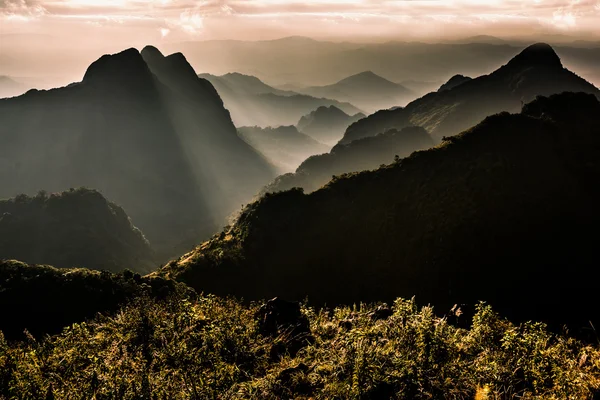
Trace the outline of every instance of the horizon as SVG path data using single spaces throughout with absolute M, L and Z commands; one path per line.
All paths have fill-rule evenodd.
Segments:
M 595 27 L 600 17 L 600 3 L 596 0 L 529 0 L 525 1 L 503 0 L 488 1 L 474 0 L 383 1 L 361 0 L 311 0 L 306 2 L 274 0 L 205 0 L 201 1 L 179 0 L 1 0 L 0 5 L 0 34 L 49 34 L 75 43 L 82 39 L 100 44 L 108 42 L 133 43 L 141 39 L 155 41 L 173 42 L 190 40 L 233 39 L 266 40 L 290 36 L 309 36 L 320 39 L 383 40 L 403 38 L 432 40 L 476 36 L 484 32 L 488 35 L 509 39 L 560 34 L 582 39 L 599 38 Z

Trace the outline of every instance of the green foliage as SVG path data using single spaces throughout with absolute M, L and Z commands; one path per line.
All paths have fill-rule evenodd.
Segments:
M 106 199 L 97 191 L 85 188 L 79 188 L 59 193 L 49 194 L 43 190 L 33 197 L 22 194 L 12 199 L 0 201 L 0 259 L 17 259 L 29 263 L 50 264 L 60 268 L 86 267 L 117 272 L 126 268 L 135 268 L 139 272 L 149 272 L 156 268 L 153 252 L 141 231 L 134 226 L 122 208 Z
M 470 330 L 460 329 L 437 317 L 430 307 L 418 308 L 414 300 L 396 300 L 389 318 L 382 320 L 373 319 L 374 304 L 324 310 L 302 307 L 309 320 L 315 341 L 292 358 L 288 356 L 276 361 L 269 357 L 269 348 L 282 338 L 260 336 L 255 320 L 258 304 L 245 306 L 234 300 L 209 296 L 191 300 L 187 297 L 174 296 L 163 302 L 144 297 L 136 300 L 112 316 L 101 316 L 90 322 L 74 324 L 58 335 L 38 341 L 30 337 L 21 342 L 7 343 L 0 333 L 0 395 L 9 398 L 39 398 L 70 399 L 75 393 L 84 398 L 107 399 L 407 399 L 589 399 L 597 392 L 600 385 L 600 349 L 564 336 L 549 333 L 541 323 L 529 323 L 516 326 L 498 316 L 488 305 L 480 304 Z

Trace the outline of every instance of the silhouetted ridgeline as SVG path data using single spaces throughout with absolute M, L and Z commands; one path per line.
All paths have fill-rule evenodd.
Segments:
M 2 314 L 0 321 L 0 330 L 8 339 L 21 339 L 25 329 L 37 337 L 60 332 L 66 326 L 92 318 L 99 312 L 114 312 L 127 301 L 140 296 L 163 298 L 176 291 L 179 285 L 172 281 L 159 278 L 142 277 L 129 271 L 119 274 L 81 269 L 60 269 L 43 265 L 30 265 L 14 260 L 0 261 L 0 307 Z M 180 291 L 184 292 L 188 289 L 180 287 Z
M 154 261 L 154 255 L 148 243 L 140 231 L 134 227 L 123 209 L 115 204 L 108 201 L 97 191 L 81 188 L 80 189 L 49 195 L 42 191 L 34 197 L 20 195 L 12 199 L 0 201 L 0 259 L 18 259 L 29 263 L 53 265 L 60 268 L 86 267 L 92 269 L 119 271 L 127 268 L 143 273 L 151 272 L 156 268 L 158 263 Z
M 253 127 L 240 127 L 238 130 L 240 137 L 260 152 L 274 165 L 278 167 L 280 173 L 293 171 L 307 158 L 315 154 L 321 154 L 330 150 L 330 146 L 321 143 L 309 136 L 299 132 L 295 126 L 282 126 L 275 128 L 262 128 L 255 126 Z
M 552 48 L 545 44 L 535 44 L 526 49 L 501 68 L 490 74 L 470 80 L 450 89 L 428 94 L 412 102 L 402 109 L 380 111 L 351 125 L 346 132 L 341 142 L 348 143 L 359 138 L 375 135 L 389 129 L 399 129 L 408 125 L 423 126 L 437 141 L 444 136 L 454 135 L 478 123 L 487 116 L 504 111 L 511 112 L 518 112 L 524 103 L 531 101 L 538 95 L 549 95 L 567 91 L 592 93 L 600 98 L 600 91 L 594 86 L 563 67 L 559 58 Z
M 438 89 L 438 92 L 440 92 L 452 89 L 462 84 L 471 80 L 472 80 L 472 78 L 465 76 L 459 74 L 454 76 L 450 79 Z
M 348 303 L 416 295 L 419 301 L 445 308 L 457 303 L 472 303 L 483 299 L 513 318 L 535 318 L 562 323 L 585 323 L 598 317 L 596 291 L 598 255 L 596 245 L 600 237 L 595 227 L 600 221 L 597 205 L 600 198 L 597 182 L 600 177 L 600 103 L 594 95 L 565 93 L 548 98 L 541 98 L 526 106 L 521 114 L 504 113 L 486 118 L 482 123 L 433 149 L 416 153 L 390 166 L 334 180 L 324 188 L 308 195 L 296 190 L 266 196 L 245 209 L 233 227 L 164 267 L 160 273 L 185 282 L 197 289 L 218 294 L 233 294 L 253 299 L 277 295 L 300 299 L 306 296 L 314 303 Z
M 82 82 L 49 91 L 31 91 L 17 98 L 0 100 L 0 167 L 0 197 L 36 192 L 42 187 L 54 192 L 80 186 L 97 188 L 109 198 L 124 207 L 157 249 L 159 257 L 163 259 L 184 250 L 224 225 L 228 216 L 255 195 L 258 190 L 275 175 L 272 167 L 254 149 L 239 138 L 229 115 L 217 93 L 209 82 L 199 78 L 181 53 L 165 57 L 155 48 L 147 47 L 141 53 L 133 48 L 114 55 L 105 55 L 89 67 Z
M 351 116 L 334 106 L 327 107 L 322 106 L 304 116 L 297 122 L 297 126 L 300 131 L 312 137 L 321 142 L 333 145 L 338 142 L 349 125 L 365 117 L 361 112 Z
M 338 175 L 379 168 L 382 164 L 389 164 L 397 157 L 405 157 L 416 151 L 433 147 L 433 141 L 424 129 L 419 127 L 406 127 L 399 131 L 394 129 L 378 135 L 357 140 L 347 144 L 337 144 L 329 153 L 310 157 L 301 164 L 294 173 L 289 173 L 278 177 L 262 191 L 262 193 L 286 190 L 296 187 L 302 188 L 307 192 L 311 192 L 320 188 L 332 179 L 332 175 Z

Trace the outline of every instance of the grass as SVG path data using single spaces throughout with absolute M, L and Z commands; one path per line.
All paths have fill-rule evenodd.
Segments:
M 398 299 L 392 307 L 392 316 L 382 320 L 374 319 L 375 304 L 317 310 L 304 305 L 302 311 L 309 318 L 314 341 L 292 357 L 288 354 L 277 360 L 270 356 L 271 347 L 294 339 L 283 334 L 272 338 L 260 334 L 254 317 L 260 304 L 245 305 L 235 300 L 210 296 L 191 299 L 179 295 L 162 302 L 141 297 L 112 316 L 99 316 L 91 321 L 70 326 L 60 334 L 37 341 L 29 335 L 25 341 L 9 343 L 0 336 L 0 397 L 23 399 L 244 399 L 591 399 L 598 395 L 600 387 L 600 349 L 562 334 L 553 334 L 541 323 L 511 324 L 483 303 L 478 306 L 469 329 L 454 327 L 446 318 L 438 318 L 431 307 L 418 308 L 414 300 Z

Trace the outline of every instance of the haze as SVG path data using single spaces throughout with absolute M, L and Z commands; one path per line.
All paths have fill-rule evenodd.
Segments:
M 128 47 L 141 48 L 148 43 L 179 51 L 178 43 L 184 42 L 228 39 L 241 40 L 267 40 L 291 36 L 306 36 L 321 40 L 365 42 L 406 41 L 441 42 L 484 34 L 512 40 L 519 39 L 526 44 L 541 40 L 557 43 L 583 39 L 588 41 L 597 39 L 598 35 L 594 28 L 600 18 L 600 2 L 596 0 L 532 0 L 522 1 L 504 0 L 484 1 L 480 0 L 426 1 L 322 0 L 298 1 L 270 0 L 40 0 L 0 0 L 0 75 L 7 75 L 27 81 L 28 86 L 45 87 L 64 85 L 81 78 L 86 66 L 101 53 L 115 52 Z M 244 67 L 236 65 L 220 69 L 205 59 L 200 72 L 223 72 Z

